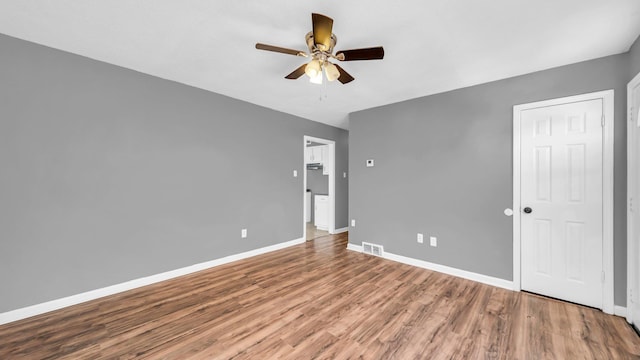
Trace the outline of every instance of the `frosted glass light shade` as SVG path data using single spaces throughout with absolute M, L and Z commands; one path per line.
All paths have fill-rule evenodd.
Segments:
M 334 81 L 339 78 L 340 74 L 339 70 L 337 68 L 334 64 L 330 63 L 327 62 L 324 67 L 327 79 L 330 81 Z
M 305 69 L 305 74 L 311 78 L 315 78 L 320 72 L 321 75 L 321 65 L 319 61 L 314 59 L 308 63 Z
M 322 84 L 323 80 L 323 75 L 321 70 L 320 72 L 318 72 L 316 76 L 310 78 L 310 82 L 316 84 Z

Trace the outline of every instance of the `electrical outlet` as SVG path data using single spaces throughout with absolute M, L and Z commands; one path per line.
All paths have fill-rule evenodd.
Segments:
M 293 177 L 297 177 L 298 173 L 297 174 L 297 170 L 293 170 Z
M 343 178 L 346 178 L 347 177 L 347 173 L 345 172 L 343 172 Z
M 433 236 L 431 236 L 430 239 L 430 246 L 435 247 L 437 247 L 437 238 Z
M 417 236 L 417 242 L 421 244 L 424 242 L 424 237 L 422 233 L 418 233 Z
M 353 219 L 351 221 L 351 226 L 354 227 L 356 226 L 356 221 L 357 220 Z
M 241 238 L 247 238 L 247 229 L 242 229 L 241 232 Z

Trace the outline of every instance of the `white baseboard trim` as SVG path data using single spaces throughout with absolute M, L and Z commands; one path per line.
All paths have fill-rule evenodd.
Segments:
M 451 267 L 421 260 L 407 257 L 387 252 L 383 252 L 383 258 L 401 263 L 426 269 L 466 279 L 509 290 L 513 290 L 513 282 L 508 280 L 493 277 L 476 273 Z M 349 250 L 358 252 L 362 252 L 362 246 L 348 243 L 347 248 Z
M 513 290 L 513 282 L 506 280 L 459 269 L 425 261 L 385 252 L 383 256 L 384 258 L 410 265 L 427 269 L 462 278 L 490 285 L 510 290 Z
M 627 308 L 622 306 L 614 305 L 614 312 L 613 314 L 617 316 L 624 317 L 626 318 L 627 316 Z
M 347 246 L 347 250 L 349 250 L 359 252 L 363 252 L 363 249 L 361 245 L 357 245 L 350 243 L 348 243 Z
M 206 262 L 193 265 L 182 268 L 161 273 L 94 290 L 18 309 L 2 313 L 0 313 L 0 325 L 5 324 L 52 311 L 107 296 L 178 277 L 217 266 L 259 255 L 292 246 L 304 243 L 304 238 L 297 239 L 224 257 Z
M 334 230 L 333 234 L 337 234 L 346 232 L 348 231 L 348 227 L 344 227 L 344 228 L 335 229 L 335 232 Z

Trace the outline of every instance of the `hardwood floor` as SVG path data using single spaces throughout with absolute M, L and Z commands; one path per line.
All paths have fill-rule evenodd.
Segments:
M 307 241 L 315 239 L 321 237 L 329 235 L 329 231 L 320 230 L 311 222 L 307 222 L 306 225 L 306 239 Z
M 593 309 L 523 293 L 514 292 L 346 250 L 347 234 L 323 237 L 311 242 L 60 310 L 0 327 L 0 359 L 85 359 L 108 358 L 215 359 L 354 359 L 640 359 L 640 340 L 623 318 L 611 316 Z

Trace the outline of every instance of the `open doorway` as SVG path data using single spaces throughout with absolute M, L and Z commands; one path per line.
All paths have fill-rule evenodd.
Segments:
M 334 175 L 335 161 L 335 141 L 312 137 L 308 136 L 304 136 L 304 179 L 303 183 L 304 199 L 304 219 L 303 230 L 304 238 L 308 241 L 324 236 L 335 233 L 335 179 Z

